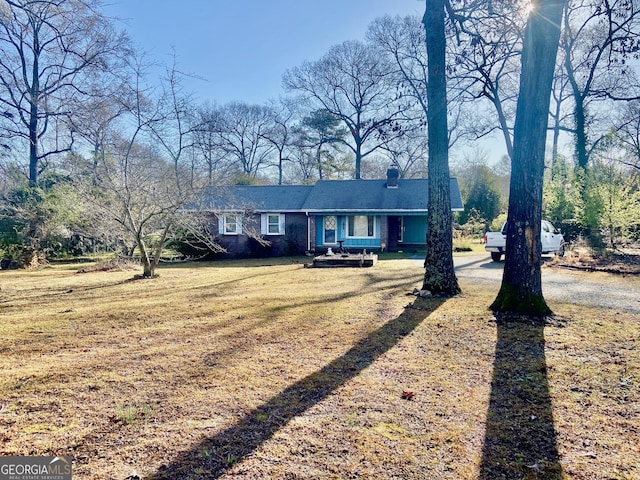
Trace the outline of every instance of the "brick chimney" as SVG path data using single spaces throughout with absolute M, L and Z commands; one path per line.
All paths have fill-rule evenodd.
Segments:
M 387 182 L 386 187 L 389 188 L 398 188 L 399 172 L 397 168 L 393 167 L 392 167 L 387 170 Z

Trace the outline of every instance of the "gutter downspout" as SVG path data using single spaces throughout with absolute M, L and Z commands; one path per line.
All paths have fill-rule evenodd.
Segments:
M 311 233 L 310 216 L 308 211 L 306 211 L 307 221 L 307 252 L 311 252 L 311 247 L 310 249 L 311 243 Z

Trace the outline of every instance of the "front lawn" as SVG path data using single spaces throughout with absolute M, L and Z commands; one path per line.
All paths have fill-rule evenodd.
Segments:
M 551 303 L 556 316 L 545 325 L 525 321 L 505 322 L 486 310 L 498 290 L 462 282 L 463 295 L 449 300 L 417 298 L 408 294 L 421 285 L 421 263 L 410 259 L 382 260 L 372 269 L 308 269 L 298 260 L 255 260 L 176 265 L 160 268 L 158 279 L 132 281 L 135 271 L 77 273 L 79 266 L 63 264 L 37 271 L 1 271 L 0 285 L 0 455 L 72 455 L 74 479 L 174 478 L 379 479 L 640 479 L 640 322 L 632 314 Z

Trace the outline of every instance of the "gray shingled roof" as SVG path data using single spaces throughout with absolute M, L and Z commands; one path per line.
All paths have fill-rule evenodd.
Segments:
M 309 194 L 314 187 L 310 186 L 280 185 L 256 186 L 237 185 L 228 187 L 212 187 L 208 190 L 205 203 L 206 209 L 223 211 L 236 210 L 252 210 L 260 212 L 286 212 L 303 211 L 303 205 Z
M 319 181 L 313 186 L 296 186 L 292 185 L 272 186 L 247 186 L 213 187 L 207 192 L 204 208 L 215 211 L 244 210 L 250 209 L 259 212 L 341 212 L 426 212 L 428 205 L 428 179 L 400 179 L 397 188 L 387 188 L 387 180 L 349 180 Z M 457 180 L 453 177 L 450 184 L 452 209 L 462 209 L 463 205 Z
M 386 180 L 318 181 L 308 197 L 304 205 L 304 211 L 382 211 L 386 212 L 401 211 L 426 211 L 428 207 L 428 179 L 400 179 L 397 188 L 388 188 Z M 452 178 L 450 183 L 452 205 L 453 209 L 463 208 L 456 178 Z

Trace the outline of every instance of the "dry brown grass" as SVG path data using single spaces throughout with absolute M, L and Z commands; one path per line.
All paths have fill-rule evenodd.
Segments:
M 547 326 L 517 322 L 503 325 L 486 309 L 497 292 L 463 283 L 464 295 L 445 301 L 405 295 L 421 284 L 419 262 L 393 259 L 369 269 L 310 269 L 285 261 L 222 262 L 161 268 L 159 279 L 131 281 L 132 271 L 76 273 L 76 267 L 60 265 L 37 272 L 3 271 L 0 276 L 0 454 L 73 455 L 76 479 L 123 479 L 135 471 L 143 478 L 485 479 L 503 478 L 640 479 L 640 352 L 640 321 L 628 313 L 552 304 L 557 317 Z M 556 442 L 541 441 L 550 434 Z
M 595 272 L 596 271 L 626 275 L 640 275 L 640 251 L 636 248 L 628 248 L 615 250 L 607 249 L 596 249 L 585 247 L 574 247 L 567 251 L 563 258 L 554 257 L 547 265 Z

